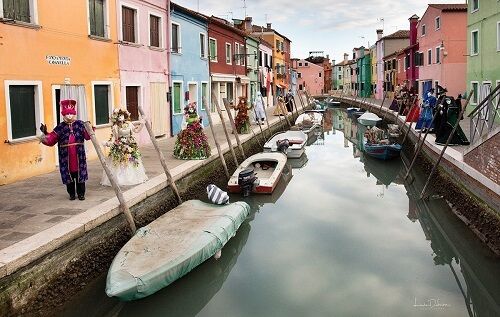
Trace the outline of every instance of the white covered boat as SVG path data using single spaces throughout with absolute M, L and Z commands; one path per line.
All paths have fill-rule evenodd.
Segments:
M 315 111 L 309 111 L 311 112 L 306 112 L 298 116 L 295 122 L 295 127 L 308 135 L 308 137 L 311 137 L 315 130 L 321 127 L 323 122 L 323 113 Z
M 375 126 L 380 122 L 383 120 L 380 117 L 373 113 L 369 112 L 365 112 L 358 118 L 358 122 L 363 125 L 366 126 Z
M 239 165 L 239 166 L 230 178 L 228 182 L 228 192 L 235 193 L 243 192 L 244 196 L 248 196 L 250 192 L 257 193 L 262 193 L 269 194 L 273 192 L 279 180 L 287 161 L 286 155 L 281 152 L 266 152 L 253 155 L 249 157 Z
M 188 273 L 197 266 L 217 253 L 228 241 L 233 236 L 249 214 L 250 208 L 246 202 L 237 202 L 225 205 L 215 205 L 196 200 L 191 200 L 183 203 L 160 217 L 146 226 L 138 229 L 136 233 L 121 249 L 115 257 L 108 272 L 106 284 L 106 294 L 111 297 L 116 297 L 122 300 L 133 300 L 142 298 L 154 293 Z
M 290 130 L 290 131 L 283 132 L 275 134 L 273 137 L 264 144 L 264 152 L 275 152 L 283 150 L 286 154 L 288 158 L 299 158 L 304 152 L 308 137 L 307 134 L 302 131 L 294 131 Z

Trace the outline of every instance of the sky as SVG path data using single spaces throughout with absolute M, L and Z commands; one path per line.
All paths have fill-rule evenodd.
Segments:
M 465 3 L 465 0 L 332 0 L 311 0 L 305 1 L 283 0 L 222 0 L 175 0 L 176 3 L 207 15 L 213 15 L 228 19 L 241 19 L 245 17 L 245 11 L 244 7 L 246 2 L 246 15 L 252 17 L 254 24 L 261 25 L 272 22 L 272 28 L 292 40 L 292 58 L 307 58 L 310 51 L 322 51 L 337 63 L 341 61 L 344 53 L 352 54 L 353 47 L 374 45 L 376 38 L 376 29 L 384 29 L 384 36 L 401 29 L 409 29 L 409 19 L 414 13 L 420 17 L 424 14 L 428 3 Z

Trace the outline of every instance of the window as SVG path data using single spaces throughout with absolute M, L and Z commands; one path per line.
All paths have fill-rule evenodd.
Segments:
M 307 67 L 309 65 L 308 62 L 305 62 L 304 65 L 305 66 Z
M 107 38 L 106 29 L 107 22 L 106 19 L 106 12 L 107 8 L 106 5 L 105 0 L 89 0 L 89 17 L 90 31 L 90 35 L 100 37 Z
M 432 51 L 430 48 L 428 51 L 428 65 L 431 65 L 432 63 Z
M 475 30 L 471 32 L 471 55 L 478 55 L 479 51 L 479 39 L 478 35 L 479 31 L 477 30 Z
M 301 61 L 300 63 L 299 61 L 298 66 L 301 67 L 302 65 Z
M 473 97 L 472 95 L 471 103 L 475 105 L 478 104 L 479 97 L 478 94 L 479 93 L 478 86 L 478 82 L 471 82 Z
M 206 58 L 207 56 L 207 51 L 206 42 L 207 44 L 206 38 L 206 34 L 202 33 L 199 34 L 200 44 L 200 57 L 202 58 Z
M 479 10 L 479 0 L 472 0 L 471 3 L 471 13 L 473 13 Z
M 264 58 L 265 66 L 268 67 L 270 66 L 269 59 L 269 57 L 267 53 L 264 53 Z
M 319 73 L 319 77 L 321 78 L 322 77 L 322 73 Z
M 232 102 L 234 101 L 233 88 L 233 84 L 232 82 L 228 82 L 226 85 L 226 91 L 227 99 L 228 101 Z
M 139 87 L 137 86 L 127 86 L 126 89 L 126 107 L 128 112 L 129 110 L 130 114 L 130 119 L 133 121 L 138 121 L 139 119 L 139 113 L 138 109 L 139 105 Z
M 245 57 L 246 55 L 244 54 L 249 52 L 245 52 L 245 46 L 244 44 L 240 44 L 239 49 L 239 53 L 240 65 L 245 66 Z
M 18 140 L 33 137 L 37 135 L 37 129 L 41 122 L 43 107 L 41 93 L 41 82 L 18 81 L 18 82 L 5 81 L 5 88 L 8 120 L 8 140 Z
M 497 24 L 497 51 L 500 51 L 500 21 L 498 21 Z
M 436 64 L 439 64 L 440 62 L 441 49 L 439 45 L 437 48 L 436 46 Z
M 32 1 L 28 0 L 3 0 L 3 6 L 2 4 L 3 13 L 3 17 L 7 19 L 11 19 L 28 23 L 36 23 L 32 17 L 33 13 L 33 5 Z
M 239 43 L 235 43 L 235 63 L 236 65 L 240 65 L 240 60 L 239 49 L 240 45 Z M 226 61 L 227 63 L 227 60 Z
M 217 62 L 217 43 L 216 39 L 212 38 L 210 38 L 209 41 L 209 48 L 210 60 L 213 62 Z
M 226 43 L 225 48 L 226 46 L 226 64 L 232 64 L 232 47 L 230 43 Z
M 258 60 L 258 64 L 261 68 L 263 65 L 263 54 L 265 54 L 261 51 L 259 51 Z
M 180 82 L 175 82 L 174 80 L 173 85 L 172 104 L 174 114 L 181 114 L 182 112 L 182 81 Z
M 172 53 L 176 53 L 180 54 L 181 52 L 181 34 L 180 25 L 176 23 L 172 22 L 172 26 L 171 43 L 171 47 Z
M 435 20 L 435 29 L 438 30 L 439 30 L 441 25 L 440 22 L 440 17 L 436 17 Z
M 276 49 L 279 53 L 280 49 L 280 43 L 278 39 L 276 41 Z
M 204 110 L 208 108 L 208 97 L 209 99 L 208 90 L 208 83 L 206 82 L 202 82 L 201 85 L 201 110 Z
M 297 74 L 298 78 L 302 78 L 302 75 L 299 71 Z
M 111 84 L 93 84 L 94 92 L 94 101 L 95 119 L 96 125 L 101 125 L 108 124 L 111 111 L 112 104 L 110 99 L 111 93 Z
M 135 43 L 136 43 L 136 10 L 123 6 L 122 9 L 122 40 L 126 42 Z
M 155 15 L 150 15 L 150 46 L 153 47 L 161 47 L 160 38 L 160 17 L 154 16 Z
M 421 30 L 422 36 L 425 36 L 426 34 L 426 25 L 424 25 L 426 24 L 422 25 Z

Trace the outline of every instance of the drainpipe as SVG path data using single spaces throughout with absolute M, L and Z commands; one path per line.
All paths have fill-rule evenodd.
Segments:
M 173 100 L 172 91 L 173 86 L 172 82 L 171 59 L 171 49 L 170 40 L 167 40 L 166 46 L 167 50 L 167 57 L 168 83 L 169 84 L 168 89 L 167 96 L 170 95 L 170 100 L 168 100 L 169 109 L 170 137 L 174 137 L 173 130 L 173 121 L 172 100 Z M 171 25 L 171 13 L 172 11 L 170 5 L 170 1 L 168 0 L 167 1 L 168 10 L 167 15 L 167 25 L 168 35 L 172 34 Z M 166 38 L 168 37 L 167 35 Z

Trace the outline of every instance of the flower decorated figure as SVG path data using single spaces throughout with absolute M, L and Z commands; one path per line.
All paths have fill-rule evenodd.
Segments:
M 145 172 L 137 142 L 132 133 L 139 133 L 143 126 L 142 122 L 136 128 L 130 120 L 130 114 L 127 110 L 119 109 L 115 109 L 110 117 L 112 124 L 110 140 L 104 144 L 109 147 L 108 159 L 111 169 L 115 175 L 119 185 L 135 185 L 145 182 L 148 178 Z M 101 184 L 107 186 L 111 185 L 107 175 L 103 172 Z
M 189 160 L 206 159 L 211 155 L 211 151 L 207 136 L 204 132 L 202 124 L 202 118 L 198 116 L 196 102 L 194 102 L 187 105 L 184 109 L 184 116 L 185 122 L 183 125 L 183 130 L 178 134 L 173 153 L 174 157 L 184 160 Z
M 239 101 L 237 105 L 233 107 L 234 109 L 238 111 L 235 119 L 235 123 L 236 129 L 238 134 L 243 134 L 250 133 L 250 119 L 248 114 L 248 110 L 253 108 L 252 107 L 248 107 L 247 103 L 247 99 L 244 97 L 239 97 Z

